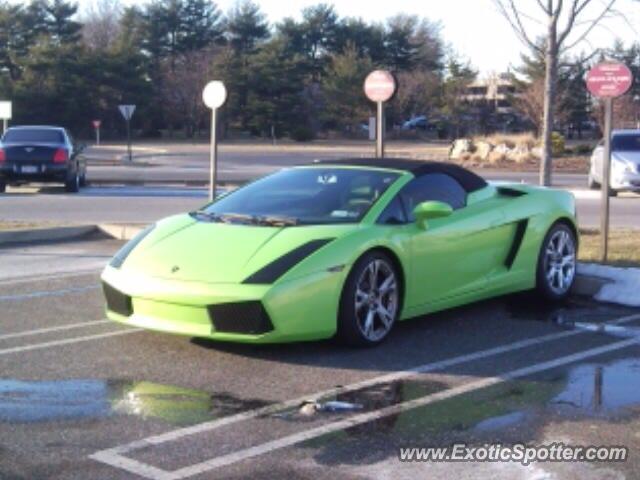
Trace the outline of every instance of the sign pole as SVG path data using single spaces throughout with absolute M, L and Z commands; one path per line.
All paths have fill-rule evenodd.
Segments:
M 377 104 L 377 110 L 376 133 L 376 158 L 384 158 L 384 103 L 380 101 Z
M 591 68 L 587 74 L 585 80 L 587 88 L 592 95 L 603 100 L 605 108 L 604 129 L 604 149 L 602 159 L 601 174 L 600 253 L 600 258 L 603 263 L 607 261 L 608 251 L 608 240 L 610 217 L 610 204 L 611 150 L 613 115 L 613 99 L 627 93 L 633 82 L 633 76 L 631 71 L 625 64 L 611 61 L 604 61 Z
M 377 111 L 375 132 L 376 130 L 375 141 L 376 139 L 375 154 L 376 158 L 384 158 L 384 138 L 385 130 L 384 103 L 392 98 L 395 93 L 397 85 L 394 77 L 390 72 L 383 70 L 375 70 L 366 77 L 364 84 L 364 90 L 365 94 L 369 100 L 376 103 Z M 371 124 L 369 134 L 371 135 Z
M 3 136 L 6 131 L 8 127 L 8 119 L 4 118 L 3 121 Z
M 211 130 L 210 153 L 210 173 L 209 196 L 209 200 L 211 201 L 215 200 L 215 196 L 217 177 L 216 173 L 217 163 L 217 109 L 213 107 L 211 117 Z
M 128 152 L 128 156 L 129 162 L 132 162 L 132 152 L 131 139 L 130 118 L 126 121 L 127 128 L 127 132 Z
M 96 130 L 96 145 L 100 146 L 100 128 L 99 126 Z
M 600 252 L 601 261 L 606 263 L 608 252 L 608 240 L 609 228 L 610 206 L 610 178 L 611 156 L 612 111 L 613 100 L 610 96 L 604 99 L 605 106 L 604 133 L 604 147 L 602 167 L 601 202 L 601 212 L 600 243 L 601 247 Z

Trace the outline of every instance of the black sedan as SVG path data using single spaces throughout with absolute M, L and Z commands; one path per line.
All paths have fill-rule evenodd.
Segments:
M 21 184 L 33 182 L 55 182 L 64 183 L 65 189 L 69 192 L 78 192 L 79 188 L 86 184 L 86 161 L 81 154 L 83 147 L 75 144 L 67 130 L 61 127 L 45 126 L 18 126 L 7 129 L 0 141 L 0 192 L 4 192 L 8 184 Z

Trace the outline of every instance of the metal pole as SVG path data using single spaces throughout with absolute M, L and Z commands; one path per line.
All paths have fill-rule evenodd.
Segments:
M 609 194 L 610 186 L 611 146 L 612 114 L 612 98 L 605 98 L 605 105 L 604 151 L 603 155 L 601 194 L 601 225 L 600 229 L 601 239 L 601 262 L 607 262 L 608 246 L 609 220 L 609 210 L 610 198 Z
M 8 119 L 4 118 L 6 119 L 3 119 L 3 132 L 2 132 L 4 136 L 5 131 L 6 132 L 8 124 Z
M 383 102 L 377 102 L 377 110 L 376 133 L 376 158 L 383 158 L 384 156 L 384 106 Z
M 96 145 L 99 146 L 100 144 L 100 127 L 97 127 L 96 130 Z
M 128 119 L 126 123 L 127 123 L 127 134 L 128 150 L 128 154 L 129 162 L 132 162 L 132 155 L 131 138 L 130 119 Z
M 209 200 L 213 201 L 215 197 L 216 177 L 217 146 L 216 130 L 217 116 L 217 109 L 212 109 L 211 125 L 210 156 L 210 173 L 209 196 Z

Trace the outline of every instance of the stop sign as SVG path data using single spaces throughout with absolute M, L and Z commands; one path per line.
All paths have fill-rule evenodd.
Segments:
M 620 96 L 627 92 L 631 86 L 633 81 L 632 73 L 626 65 L 616 62 L 605 62 L 594 66 L 588 73 L 586 77 L 586 84 L 589 91 L 596 97 L 606 97 L 611 98 Z
M 376 70 L 367 75 L 364 85 L 364 90 L 367 97 L 374 102 L 385 102 L 393 96 L 396 88 L 396 83 L 394 77 L 390 72 L 383 70 Z
M 101 124 L 101 120 L 93 120 L 92 122 L 94 129 L 96 129 L 100 128 Z

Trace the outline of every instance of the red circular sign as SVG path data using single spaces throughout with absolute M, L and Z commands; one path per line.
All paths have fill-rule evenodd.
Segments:
M 631 86 L 633 81 L 633 77 L 629 68 L 625 64 L 614 62 L 605 62 L 594 66 L 588 73 L 586 77 L 586 84 L 589 91 L 596 97 L 607 97 L 611 98 L 620 96 L 627 92 Z
M 374 102 L 384 102 L 390 99 L 394 94 L 396 87 L 396 83 L 394 77 L 390 72 L 383 70 L 375 70 L 368 75 L 364 84 L 364 90 L 367 97 Z
M 93 120 L 92 122 L 93 126 L 95 129 L 99 128 L 101 124 L 101 120 Z

